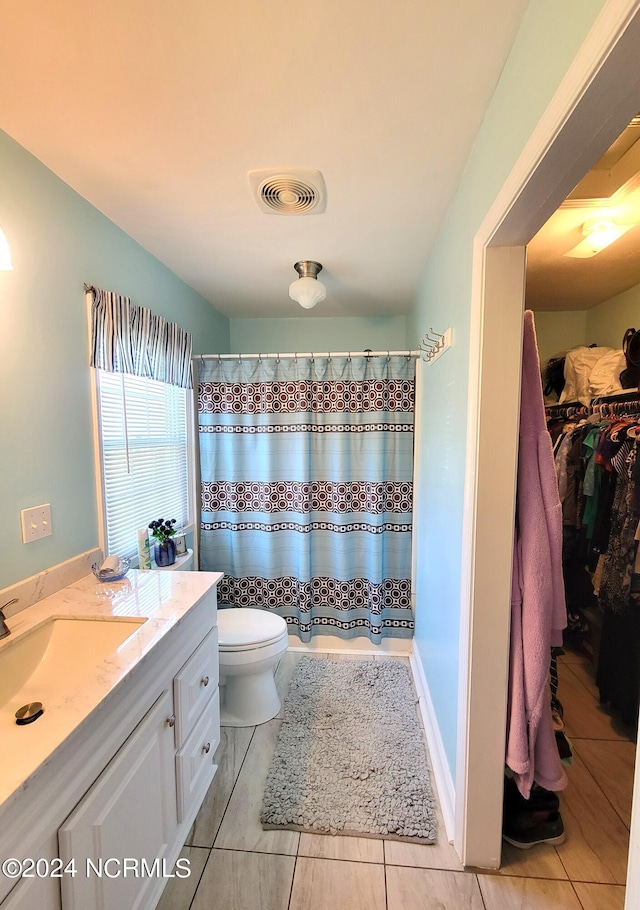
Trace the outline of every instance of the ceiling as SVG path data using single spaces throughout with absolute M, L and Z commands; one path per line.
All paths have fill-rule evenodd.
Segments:
M 82 0 L 4 1 L 0 42 L 0 107 L 5 131 L 229 317 L 306 315 L 286 294 L 296 260 L 311 258 L 323 262 L 327 298 L 311 315 L 395 315 L 410 311 L 422 272 L 525 9 L 528 0 L 466 0 L 447 4 L 430 0 L 270 0 L 110 0 L 109 4 Z M 274 215 L 261 212 L 249 189 L 248 170 L 272 167 L 279 170 L 297 167 L 320 169 L 326 185 L 326 210 L 323 214 Z
M 640 117 L 636 117 L 540 230 L 527 247 L 526 305 L 535 310 L 584 310 L 589 309 L 640 283 Z M 582 224 L 598 217 L 611 218 L 628 229 L 621 237 L 596 255 L 589 258 L 574 258 L 565 255 L 583 241 Z

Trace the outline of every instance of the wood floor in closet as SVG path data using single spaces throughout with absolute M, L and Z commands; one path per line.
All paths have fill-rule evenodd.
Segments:
M 559 698 L 563 705 L 566 731 L 574 750 L 574 762 L 567 770 L 570 785 L 560 794 L 561 810 L 567 838 L 565 843 L 558 847 L 542 845 L 525 852 L 506 845 L 503 854 L 503 870 L 526 876 L 564 879 L 568 877 L 586 908 L 581 893 L 581 882 L 604 886 L 594 890 L 594 910 L 622 910 L 626 873 L 636 747 L 634 731 L 619 721 L 614 714 L 601 705 L 591 659 L 567 647 L 565 655 L 559 658 Z
M 264 785 L 282 717 L 256 728 L 223 728 L 218 754 L 219 769 L 181 855 L 191 862 L 192 875 L 187 879 L 172 879 L 168 885 L 157 910 L 516 910 L 623 910 L 635 746 L 624 729 L 600 707 L 587 659 L 569 652 L 560 662 L 560 697 L 564 705 L 567 731 L 576 752 L 568 789 L 561 795 L 561 809 L 567 832 L 567 842 L 558 848 L 543 844 L 524 852 L 505 843 L 501 870 L 494 873 L 462 867 L 452 846 L 447 843 L 440 812 L 438 844 L 431 846 L 352 837 L 327 836 L 284 831 L 262 831 L 258 818 Z M 281 696 L 286 693 L 292 672 L 303 654 L 289 651 L 279 666 L 275 677 Z

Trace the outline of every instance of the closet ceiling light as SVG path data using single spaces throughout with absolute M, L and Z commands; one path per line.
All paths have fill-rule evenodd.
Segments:
M 298 273 L 300 277 L 289 286 L 289 296 L 303 308 L 310 309 L 326 298 L 326 287 L 317 279 L 317 275 L 324 267 L 316 261 L 303 260 L 295 263 L 294 268 Z
M 8 242 L 1 228 L 0 229 L 0 270 L 13 270 Z
M 611 219 L 590 219 L 582 225 L 582 232 L 585 239 L 575 247 L 568 251 L 565 256 L 576 258 L 589 258 L 600 252 L 618 239 L 631 228 L 634 224 L 622 225 Z

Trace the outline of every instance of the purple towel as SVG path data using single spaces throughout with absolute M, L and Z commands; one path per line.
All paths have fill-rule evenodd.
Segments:
M 567 624 L 562 567 L 562 515 L 550 437 L 547 431 L 533 313 L 525 310 L 524 325 L 521 404 L 511 614 L 511 638 L 506 763 L 513 770 L 520 793 L 528 799 L 533 781 L 549 790 L 563 789 L 567 782 L 557 748 L 551 718 L 549 672 L 551 645 L 562 645 L 562 630 Z

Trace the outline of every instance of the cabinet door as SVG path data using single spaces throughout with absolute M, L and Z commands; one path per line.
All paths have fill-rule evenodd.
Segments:
M 20 882 L 2 903 L 2 910 L 46 910 L 58 910 L 60 906 L 60 893 L 59 882 L 50 878 L 37 878 L 32 880 L 24 880 Z
M 65 862 L 74 858 L 78 871 L 77 877 L 62 882 L 62 910 L 86 910 L 91 907 L 103 910 L 147 910 L 149 893 L 158 889 L 158 878 L 172 869 L 163 870 L 163 863 L 177 831 L 176 790 L 173 729 L 167 721 L 174 711 L 171 692 L 165 692 L 153 706 L 78 805 L 59 831 L 60 856 Z
M 37 878 L 35 879 L 25 879 L 19 883 L 2 903 L 2 910 L 46 910 L 57 910 L 60 906 L 60 885 L 55 879 L 47 878 Z
M 39 859 L 43 867 L 40 873 L 43 877 L 38 877 L 38 870 L 29 869 L 26 877 L 22 878 L 4 900 L 0 902 L 2 910 L 60 910 L 61 905 L 60 890 L 60 882 L 62 875 L 57 859 L 58 853 L 57 837 L 53 834 L 45 843 L 30 851 L 30 859 Z M 47 870 L 52 871 L 54 875 L 46 875 Z

